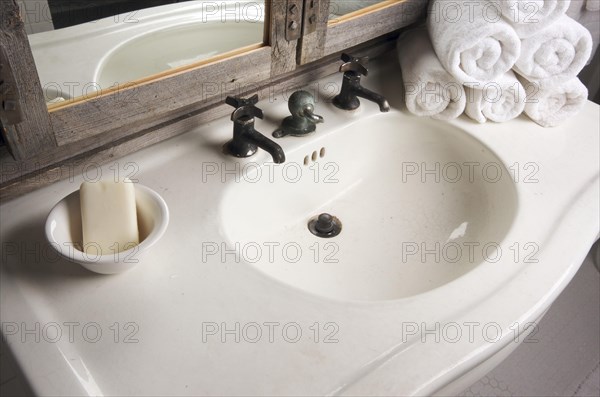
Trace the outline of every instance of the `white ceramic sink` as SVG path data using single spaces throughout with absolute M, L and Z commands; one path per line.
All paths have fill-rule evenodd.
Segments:
M 98 69 L 95 80 L 101 87 L 109 87 L 115 84 L 122 84 L 157 74 L 168 70 L 201 61 L 222 53 L 261 42 L 263 35 L 263 26 L 262 21 L 253 22 L 243 21 L 226 23 L 216 20 L 202 23 L 193 23 L 165 28 L 157 31 L 147 33 L 126 42 L 116 48 L 104 58 Z
M 326 119 L 313 136 L 278 139 L 288 162 L 274 166 L 263 149 L 249 159 L 236 159 L 221 152 L 234 131 L 230 117 L 199 125 L 186 133 L 98 168 L 107 179 L 119 171 L 160 193 L 170 208 L 170 226 L 149 256 L 132 269 L 117 276 L 101 277 L 56 256 L 44 240 L 44 223 L 53 205 L 76 190 L 93 172 L 77 175 L 0 205 L 0 306 L 4 338 L 37 395 L 329 395 L 457 395 L 488 372 L 523 341 L 526 327 L 540 318 L 572 278 L 599 233 L 599 107 L 589 102 L 578 116 L 559 127 L 546 130 L 522 116 L 508 123 L 479 125 L 464 117 L 445 123 L 412 116 L 405 112 L 396 55 L 370 65 L 372 71 L 363 83 L 388 99 L 393 110 L 383 115 L 375 104 L 364 101 L 356 112 L 341 111 L 331 104 L 331 97 L 339 91 L 340 74 L 333 75 L 305 87 L 317 97 L 316 112 Z M 258 103 L 266 118 L 256 121 L 256 130 L 269 136 L 289 113 L 286 100 L 291 92 L 275 92 Z M 333 239 L 321 239 L 308 232 L 307 221 L 325 211 L 341 218 L 342 233 Z M 452 259 L 458 245 L 462 256 L 455 264 Z M 275 243 L 273 262 L 266 245 Z M 53 340 L 57 323 L 63 339 Z M 28 330 L 41 329 L 38 342 Z M 66 324 L 80 324 L 71 335 Z M 455 184 L 456 166 L 464 172 Z M 474 164 L 473 180 L 465 163 Z M 475 246 L 471 261 L 467 244 Z M 103 336 L 98 340 L 91 340 L 99 329 Z M 298 246 L 303 253 L 294 264 Z M 493 255 L 497 245 L 502 255 Z
M 223 229 L 231 249 L 238 249 L 241 258 L 276 279 L 314 294 L 346 300 L 379 300 L 396 299 L 421 293 L 448 283 L 484 262 L 486 254 L 494 258 L 494 248 L 473 250 L 473 255 L 465 255 L 474 242 L 482 247 L 491 242 L 501 243 L 511 225 L 517 211 L 517 196 L 513 181 L 499 159 L 483 144 L 459 128 L 431 120 L 410 118 L 397 112 L 361 120 L 287 154 L 289 162 L 276 168 L 272 164 L 261 170 L 254 166 L 245 166 L 246 175 L 236 183 L 231 183 L 225 195 L 220 209 Z M 339 218 L 343 225 L 342 234 L 326 241 L 309 233 L 308 221 L 321 213 L 328 213 Z M 280 242 L 284 254 L 277 257 L 267 255 L 265 247 L 272 242 Z M 311 157 L 315 150 L 318 154 L 317 162 L 304 163 L 305 155 Z M 263 255 L 257 255 L 256 243 L 262 248 Z
M 188 65 L 228 51 L 263 42 L 264 15 L 264 2 L 252 0 L 225 0 L 220 2 L 204 1 L 188 1 L 150 8 L 105 18 L 96 21 L 28 36 L 42 85 L 45 91 L 47 102 L 59 102 L 83 96 L 94 96 L 98 92 L 151 76 L 171 69 Z

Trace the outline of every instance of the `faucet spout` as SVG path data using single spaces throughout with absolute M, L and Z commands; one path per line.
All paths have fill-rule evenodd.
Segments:
M 352 90 L 356 96 L 369 100 L 378 104 L 381 112 L 390 112 L 390 106 L 387 100 L 382 96 L 366 88 L 361 85 L 352 86 Z
M 284 163 L 286 160 L 285 154 L 283 150 L 280 145 L 271 140 L 252 128 L 247 130 L 245 134 L 240 139 L 251 145 L 253 145 L 264 150 L 269 153 L 272 157 L 274 163 L 279 164 Z
M 224 153 L 240 158 L 246 158 L 255 154 L 259 148 L 268 152 L 272 157 L 274 162 L 278 164 L 285 162 L 285 155 L 281 146 L 266 137 L 254 129 L 255 117 L 263 119 L 263 114 L 262 110 L 255 106 L 258 102 L 258 95 L 255 95 L 250 98 L 228 97 L 226 103 L 236 108 L 235 112 L 232 115 L 232 120 L 234 124 L 233 133 L 233 139 L 225 144 L 224 149 Z
M 388 112 L 390 109 L 390 105 L 384 97 L 372 91 L 365 88 L 361 85 L 361 77 L 368 75 L 368 70 L 365 65 L 368 61 L 368 57 L 362 58 L 357 58 L 348 54 L 342 54 L 342 59 L 345 63 L 340 68 L 340 72 L 344 72 L 341 91 L 334 99 L 333 104 L 337 107 L 344 110 L 356 110 L 360 105 L 359 97 L 369 100 L 378 104 L 381 112 Z

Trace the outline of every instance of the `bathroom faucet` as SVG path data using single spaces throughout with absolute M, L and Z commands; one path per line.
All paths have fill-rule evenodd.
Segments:
M 285 155 L 282 148 L 277 144 L 254 129 L 255 116 L 262 120 L 263 114 L 262 110 L 255 106 L 258 102 L 258 94 L 246 99 L 232 96 L 226 97 L 226 103 L 236 108 L 231 117 L 234 125 L 233 139 L 226 144 L 224 148 L 225 153 L 241 158 L 249 157 L 256 153 L 259 147 L 271 154 L 274 162 L 279 164 L 285 162 Z
M 390 107 L 387 101 L 384 97 L 361 86 L 361 76 L 368 76 L 368 70 L 365 65 L 368 63 L 369 57 L 359 58 L 343 53 L 340 59 L 345 62 L 340 68 L 340 72 L 344 73 L 341 91 L 333 100 L 333 104 L 340 109 L 349 110 L 356 110 L 360 105 L 359 97 L 375 102 L 379 105 L 381 112 L 388 112 Z
M 303 136 L 311 133 L 316 130 L 316 124 L 324 122 L 324 117 L 314 114 L 315 106 L 315 100 L 312 94 L 306 91 L 296 91 L 291 96 L 288 103 L 289 110 L 292 115 L 284 119 L 281 128 L 272 134 L 276 138 L 281 138 L 289 135 L 296 136 Z

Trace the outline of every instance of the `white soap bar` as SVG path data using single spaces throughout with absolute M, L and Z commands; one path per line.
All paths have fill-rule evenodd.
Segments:
M 113 180 L 104 180 L 97 182 L 84 182 L 80 188 L 80 200 L 82 220 L 82 226 L 84 251 L 91 255 L 99 255 L 101 250 L 102 255 L 114 254 L 130 249 L 139 244 L 139 235 L 137 223 L 135 192 L 134 184 L 128 180 L 117 182 Z

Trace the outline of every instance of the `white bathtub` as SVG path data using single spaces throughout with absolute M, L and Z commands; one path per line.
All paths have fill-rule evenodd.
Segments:
M 262 42 L 264 26 L 264 1 L 235 1 L 228 0 L 219 2 L 191 1 L 141 10 L 61 29 L 30 35 L 29 40 L 47 102 L 53 103 L 85 95 L 96 95 L 101 91 L 164 72 L 171 69 L 188 65 L 231 50 Z

